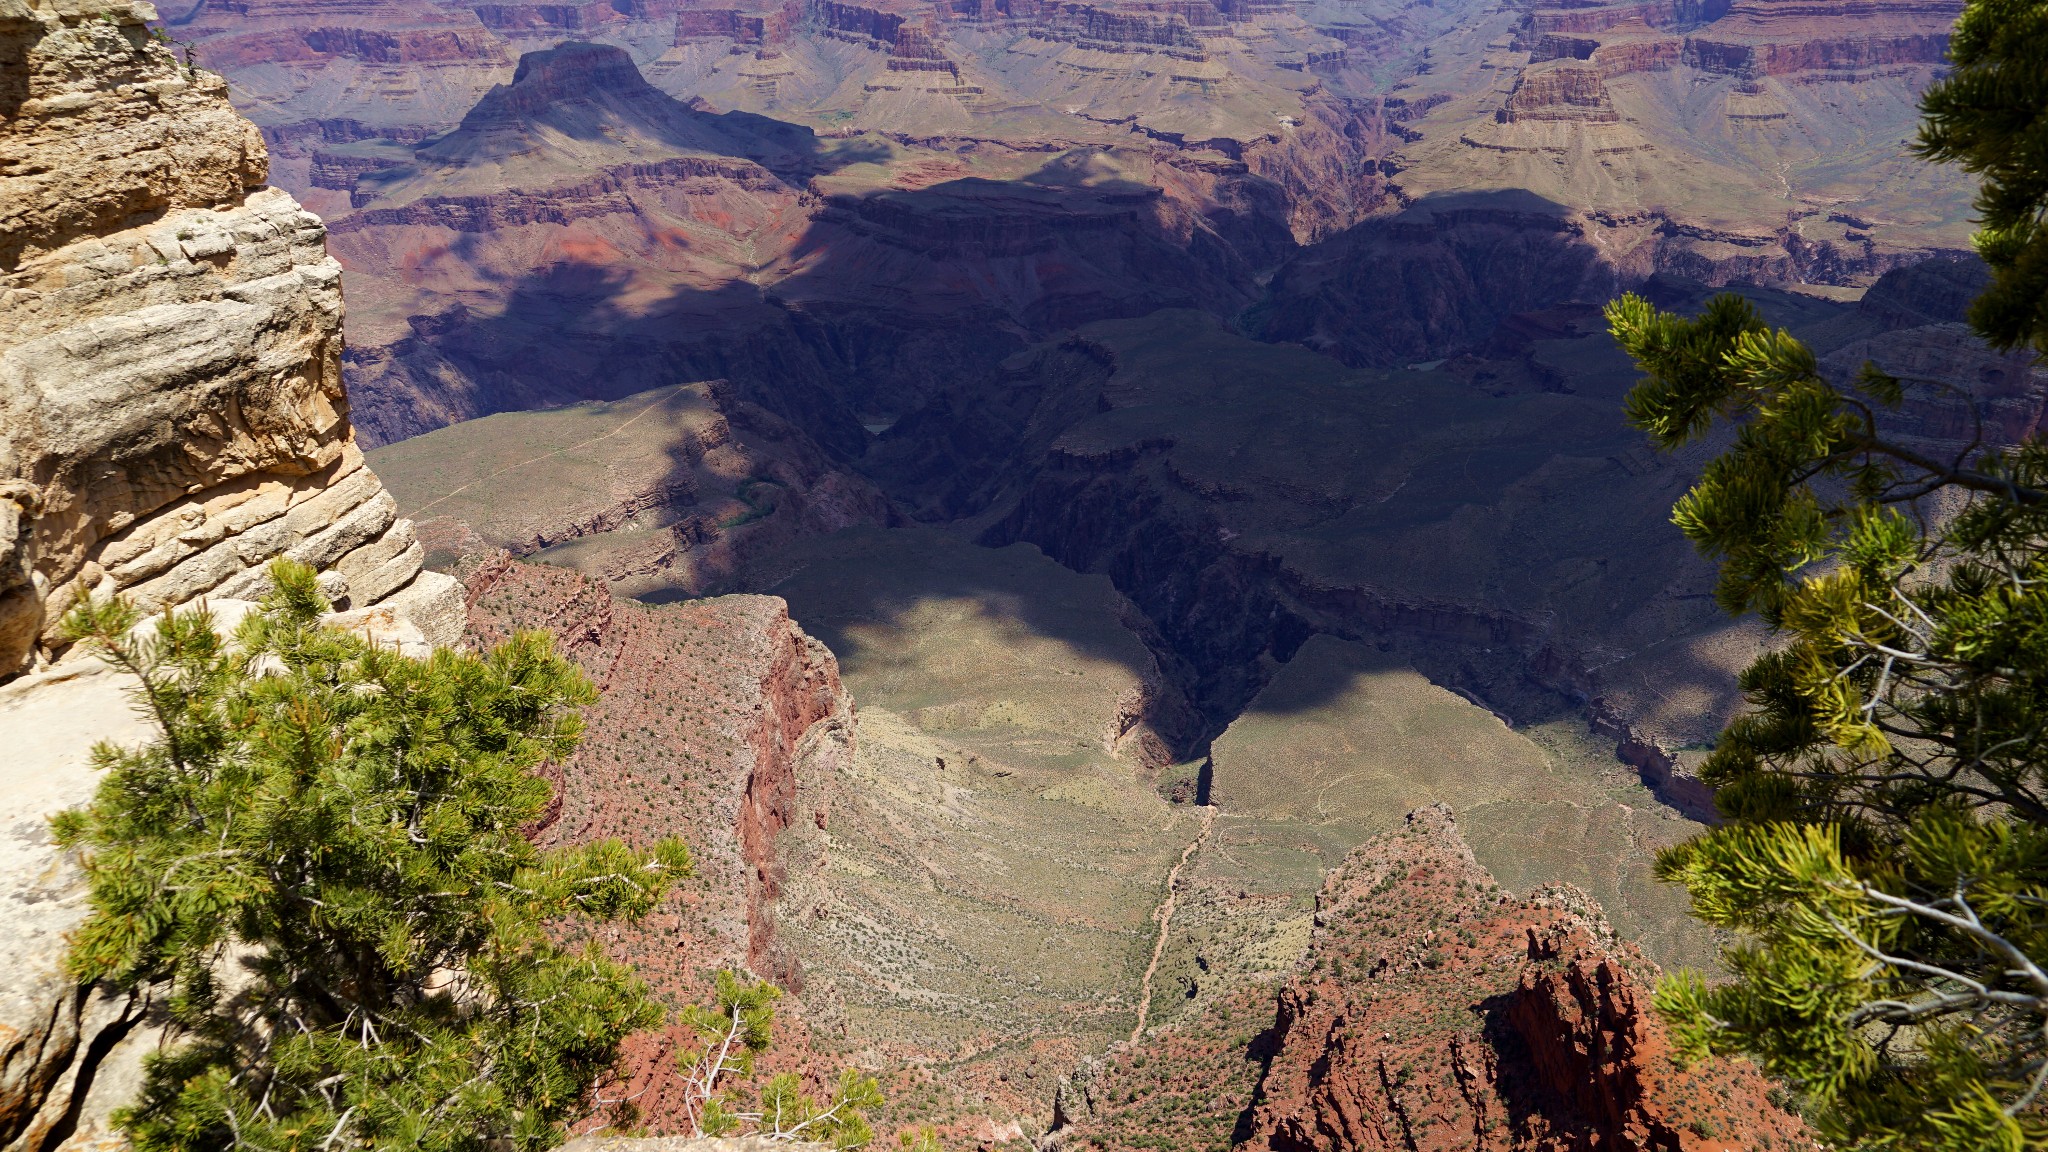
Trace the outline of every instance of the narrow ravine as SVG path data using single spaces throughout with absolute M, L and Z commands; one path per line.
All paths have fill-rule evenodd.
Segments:
M 1130 1038 L 1134 1044 L 1143 1035 L 1148 1019 L 1152 985 L 1167 942 L 1172 918 L 1176 909 L 1179 880 L 1182 871 L 1211 833 L 1218 808 L 1214 805 L 1205 805 L 1197 836 L 1187 844 L 1177 862 L 1169 872 L 1164 899 L 1151 916 L 1160 926 L 1148 966 L 1141 981 L 1138 1017 Z

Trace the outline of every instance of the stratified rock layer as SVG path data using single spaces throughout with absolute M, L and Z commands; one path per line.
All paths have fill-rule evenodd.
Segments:
M 0 253 L 0 675 L 17 670 L 58 646 L 57 621 L 83 594 L 123 592 L 151 611 L 207 594 L 243 597 L 261 590 L 261 565 L 282 554 L 335 573 L 326 586 L 343 606 L 362 607 L 408 587 L 421 570 L 419 545 L 355 447 L 342 383 L 340 266 L 325 254 L 322 223 L 264 180 L 267 156 L 254 128 L 231 110 L 220 78 L 181 66 L 145 29 L 149 6 L 30 6 L 12 0 L 0 13 L 0 56 L 19 62 L 20 91 L 0 124 Z

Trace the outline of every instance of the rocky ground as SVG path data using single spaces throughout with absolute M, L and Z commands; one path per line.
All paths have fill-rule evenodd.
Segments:
M 1646 997 L 1657 968 L 1609 929 L 1597 906 L 1574 888 L 1549 888 L 1519 895 L 1501 889 L 1468 850 L 1447 807 L 1412 812 L 1403 827 L 1358 847 L 1329 875 L 1318 897 L 1307 952 L 1278 989 L 1238 990 L 1212 998 L 1143 1043 L 1119 1047 L 1060 1089 L 1066 1145 L 1110 1149 L 1253 1147 L 1264 1149 L 1793 1149 L 1811 1142 L 1781 1091 L 1744 1063 L 1676 1064 Z
M 0 379 L 72 382 L 1 410 L 21 474 L 0 490 L 12 551 L 0 585 L 0 659 L 48 661 L 48 619 L 83 590 L 125 590 L 160 603 L 254 589 L 261 559 L 290 551 L 363 603 L 461 577 L 470 643 L 548 628 L 603 692 L 537 838 L 684 836 L 700 876 L 647 922 L 601 939 L 674 1005 L 701 997 L 715 968 L 742 964 L 792 990 L 771 1066 L 824 1076 L 846 1061 L 887 1073 L 886 1129 L 925 1118 L 958 1145 L 1776 1149 L 1806 1140 L 1770 1088 L 1743 1066 L 1677 1067 L 1644 1005 L 1652 962 L 1711 963 L 1712 944 L 1647 877 L 1646 859 L 1709 812 L 1688 771 L 1733 703 L 1730 677 L 1760 641 L 1712 610 L 1705 570 L 1664 522 L 1699 457 L 1657 458 L 1618 417 L 1630 373 L 1599 329 L 1598 304 L 1625 286 L 1680 308 L 1731 282 L 1846 375 L 1868 358 L 1918 378 L 1901 418 L 1908 435 L 1938 450 L 1978 434 L 1954 390 L 1974 396 L 1995 441 L 2039 427 L 2048 378 L 1975 342 L 1958 320 L 1983 271 L 1961 260 L 1966 185 L 1903 158 L 1914 95 L 1939 65 L 1952 3 L 1591 5 L 946 2 L 491 4 L 206 0 L 149 13 L 0 2 L 0 30 L 32 65 L 1 108 L 12 215 L 0 219 Z M 9 1048 L 7 1134 L 62 1132 L 73 1050 L 121 1006 L 65 1000 Z M 679 1034 L 640 1036 L 578 1131 L 672 1121 Z M 42 851 L 30 812 L 7 850 Z
M 543 844 L 570 844 L 615 837 L 636 845 L 679 836 L 692 848 L 697 872 L 664 905 L 638 924 L 601 928 L 603 946 L 645 980 L 660 1001 L 673 1009 L 704 1001 L 720 968 L 749 970 L 801 995 L 804 978 L 776 915 L 793 860 L 815 862 L 832 810 L 836 782 L 852 752 L 852 708 L 831 652 L 792 622 L 781 600 L 740 595 L 659 607 L 613 598 L 601 584 L 559 569 L 518 563 L 503 553 L 486 553 L 463 564 L 469 610 L 468 643 L 489 646 L 518 629 L 543 628 L 590 677 L 601 695 L 587 714 L 587 735 L 573 758 L 549 768 L 558 797 L 531 833 Z M 584 1127 L 608 1121 L 626 1128 L 676 1113 L 684 1081 L 676 1058 L 696 1041 L 678 1026 L 632 1041 L 616 1078 L 596 1093 L 607 1101 Z M 762 1067 L 768 1073 L 791 1067 L 828 1079 L 838 1073 L 815 1048 L 804 1003 L 793 995 L 779 1007 L 777 1045 Z
M 600 587 L 658 602 L 736 588 L 770 592 L 837 654 L 857 707 L 827 827 L 782 890 L 777 935 L 798 967 L 810 1037 L 834 1058 L 899 1070 L 891 1122 L 922 1116 L 973 1142 L 1037 1139 L 1059 1126 L 1052 1087 L 1061 1073 L 1140 1034 L 1232 1088 L 1200 1123 L 1236 1126 L 1262 1067 L 1253 1026 L 1310 947 L 1324 874 L 1418 805 L 1451 804 L 1480 864 L 1518 893 L 1568 883 L 1602 905 L 1624 940 L 1662 964 L 1713 965 L 1715 944 L 1647 870 L 1654 850 L 1689 834 L 1709 809 L 1689 777 L 1757 637 L 1722 620 L 1705 597 L 1708 573 L 1662 522 L 1691 465 L 1650 455 L 1617 416 L 1629 375 L 1585 308 L 1517 313 L 1480 353 L 1404 370 L 1351 369 L 1308 350 L 1261 345 L 1190 309 L 1092 325 L 1008 359 L 998 389 L 969 381 L 887 428 L 860 460 L 835 461 L 717 385 L 467 422 L 371 453 L 412 513 L 438 556 L 487 542 L 581 574 L 593 603 Z M 1939 262 L 1888 274 L 1856 305 L 1755 288 L 1750 296 L 1846 372 L 1870 352 L 1914 355 L 1980 394 L 2000 436 L 2035 426 L 2045 390 L 2034 369 L 1967 347 L 1953 316 L 1982 272 Z M 1905 410 L 1917 437 L 1953 449 L 1969 434 L 1922 384 Z M 1698 302 L 1699 287 L 1664 279 L 1649 286 L 1671 305 Z M 627 758 L 669 760 L 661 740 L 689 741 L 680 729 Z M 660 950 L 636 954 L 642 966 L 697 963 Z M 616 558 L 660 551 L 665 566 L 618 567 Z M 607 819 L 628 819 L 642 800 L 624 793 Z M 833 523 L 815 509 L 866 510 Z
M 534 831 L 546 841 L 682 835 L 697 854 L 699 877 L 641 926 L 605 929 L 604 944 L 675 1006 L 701 998 L 716 967 L 742 964 L 789 987 L 785 1031 L 768 1063 L 821 1077 L 845 1061 L 886 1072 L 885 1126 L 933 1122 L 952 1140 L 987 1146 L 1048 1138 L 1104 1147 L 1405 1147 L 1396 1126 L 1493 1147 L 1761 1147 L 1734 1134 L 1766 1131 L 1796 1147 L 1797 1123 L 1747 1115 L 1767 1087 L 1748 1071 L 1671 1067 L 1641 998 L 1657 967 L 1628 938 L 1697 962 L 1705 952 L 1659 931 L 1675 919 L 1643 876 L 1643 847 L 1689 826 L 1629 777 L 1547 729 L 1523 733 L 1412 672 L 1361 658 L 1333 639 L 1313 642 L 1214 747 L 1205 808 L 1192 808 L 1168 749 L 1194 721 L 1136 631 L 1137 612 L 1100 577 L 1079 577 L 1024 546 L 990 550 L 928 529 L 867 528 L 770 553 L 777 597 L 737 595 L 652 605 L 614 598 L 594 579 L 492 552 L 464 560 L 472 643 L 488 643 L 516 627 L 546 627 L 601 688 L 583 748 L 555 769 L 561 799 Z M 660 1127 L 672 1108 L 678 1034 L 638 1038 L 605 1100 L 579 1130 L 608 1123 Z M 1535 898 L 1505 896 L 1442 805 L 1401 818 L 1402 804 L 1453 799 L 1492 860 Z M 1601 889 L 1630 913 L 1623 938 L 1582 888 Z M 1386 1032 L 1368 1054 L 1337 1043 Z M 1649 819 L 1611 846 L 1603 830 Z M 1578 824 L 1544 807 L 1582 805 Z

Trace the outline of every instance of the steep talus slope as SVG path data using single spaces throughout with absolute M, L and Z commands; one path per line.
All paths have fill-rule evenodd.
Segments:
M 1447 807 L 1413 811 L 1403 827 L 1356 848 L 1329 876 L 1318 897 L 1307 953 L 1279 989 L 1220 996 L 1138 1046 L 1123 1047 L 1061 1088 L 1068 1139 L 1103 1149 L 1150 1148 L 1162 1136 L 1188 1147 L 1226 1144 L 1272 1150 L 1479 1149 L 1652 1149 L 1693 1152 L 1802 1146 L 1808 1139 L 1799 1120 L 1773 1102 L 1767 1081 L 1745 1063 L 1677 1067 L 1646 996 L 1657 969 L 1607 927 L 1598 906 L 1572 888 L 1548 888 L 1520 898 L 1502 890 L 1466 847 Z
M 341 374 L 341 267 L 324 252 L 321 222 L 265 181 L 265 150 L 253 126 L 232 111 L 220 78 L 185 68 L 148 32 L 149 6 L 9 2 L 0 12 L 0 400 L 0 678 L 0 724 L 9 746 L 0 793 L 0 968 L 0 1144 L 11 1150 L 83 1146 L 106 1136 L 109 1113 L 134 1087 L 153 1033 L 151 989 L 120 996 L 76 985 L 63 968 L 66 936 L 86 914 L 80 875 L 51 845 L 46 818 L 89 798 L 97 782 L 89 751 L 98 740 L 140 741 L 151 734 L 130 709 L 131 681 L 64 645 L 58 620 L 82 596 L 121 593 L 151 612 L 205 598 L 226 611 L 263 590 L 267 561 L 284 555 L 320 568 L 322 585 L 353 625 L 396 643 L 452 643 L 460 636 L 460 590 L 450 577 L 422 571 L 422 547 L 356 446 Z
M 806 977 L 777 912 L 792 871 L 815 871 L 840 781 L 855 755 L 853 708 L 832 653 L 791 621 L 784 603 L 772 597 L 738 595 L 657 607 L 614 598 L 602 584 L 558 569 L 520 563 L 499 552 L 465 561 L 469 641 L 488 646 L 520 628 L 545 628 L 594 681 L 601 695 L 586 715 L 586 736 L 573 757 L 548 769 L 559 791 L 533 834 L 541 844 L 573 844 L 613 836 L 637 845 L 676 835 L 691 847 L 697 874 L 643 922 L 602 928 L 599 940 L 673 1009 L 704 1000 L 718 967 L 743 967 L 800 994 Z M 598 1094 L 657 1120 L 678 1114 L 683 1084 L 676 1058 L 694 1039 L 679 1025 L 631 1040 L 620 1068 Z M 811 1072 L 818 1063 L 804 1005 L 785 1002 L 778 1043 L 766 1066 Z
M 1074 575 L 1028 548 L 989 550 L 931 531 L 856 529 L 764 557 L 793 616 L 831 643 L 858 704 L 858 747 L 843 778 L 820 868 L 791 878 L 784 929 L 805 964 L 807 1011 L 829 1012 L 862 1064 L 913 1072 L 891 1116 L 940 1123 L 956 1138 L 984 1137 L 1015 1123 L 1043 1130 L 1051 1085 L 1079 1059 L 1131 1031 L 1163 877 L 1200 822 L 1158 789 L 1186 709 L 1135 631 L 1129 606 L 1102 579 Z

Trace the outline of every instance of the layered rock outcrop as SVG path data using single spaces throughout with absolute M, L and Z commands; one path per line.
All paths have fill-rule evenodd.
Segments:
M 1598 69 L 1573 62 L 1563 62 L 1551 66 L 1526 70 L 1517 79 L 1514 88 L 1497 113 L 1499 123 L 1513 123 L 1532 120 L 1573 120 L 1610 123 L 1619 121 Z
M 1412 812 L 1407 830 L 1361 846 L 1327 882 L 1318 904 L 1315 935 L 1300 974 L 1280 993 L 1275 1050 L 1252 1113 L 1250 1145 L 1281 1151 L 1388 1149 L 1619 1149 L 1668 1152 L 1769 1147 L 1801 1137 L 1801 1121 L 1767 1100 L 1767 1081 L 1745 1064 L 1677 1066 L 1647 1000 L 1654 967 L 1609 933 L 1597 907 L 1571 889 L 1552 889 L 1521 900 L 1499 891 L 1465 846 L 1447 808 Z
M 1242 990 L 1086 1069 L 1060 1091 L 1065 1145 L 1134 1151 L 1169 1133 L 1189 1148 L 1221 1143 L 1262 1152 L 1711 1152 L 1801 1146 L 1809 1141 L 1802 1122 L 1777 1103 L 1768 1081 L 1746 1062 L 1708 1061 L 1680 1068 L 1647 998 L 1655 967 L 1610 932 L 1597 905 L 1573 888 L 1555 887 L 1522 898 L 1503 891 L 1474 859 L 1448 808 L 1440 805 L 1410 812 L 1405 828 L 1362 844 L 1329 876 L 1317 901 L 1307 952 L 1278 991 Z
M 254 127 L 231 111 L 220 78 L 181 65 L 145 28 L 149 7 L 58 4 L 0 11 L 0 29 L 23 84 L 0 126 L 7 175 L 0 183 L 0 427 L 0 548 L 0 675 L 49 659 L 60 645 L 56 622 L 83 595 L 120 593 L 155 611 L 204 595 L 247 596 L 261 589 L 265 562 L 286 555 L 330 572 L 326 586 L 339 605 L 359 608 L 401 592 L 447 597 L 451 586 L 432 579 L 419 586 L 421 549 L 355 447 L 342 383 L 340 266 L 325 254 L 322 223 L 265 181 L 266 152 Z
M 422 547 L 356 446 L 341 377 L 341 267 L 324 252 L 322 223 L 266 181 L 266 150 L 254 127 L 231 110 L 222 79 L 182 63 L 148 30 L 149 4 L 0 1 L 0 450 L 0 679 L 0 736 L 9 746 L 0 801 L 0 922 L 8 925 L 0 1000 L 0 1148 L 86 1147 L 106 1135 L 106 1116 L 133 1089 L 152 1009 L 148 997 L 78 987 L 63 970 L 65 936 L 86 913 L 81 878 L 49 842 L 47 816 L 89 798 L 96 782 L 89 751 L 98 740 L 139 741 L 152 735 L 130 709 L 127 680 L 64 645 L 58 621 L 81 597 L 119 594 L 154 612 L 203 599 L 226 609 L 263 592 L 268 561 L 284 556 L 316 566 L 345 623 L 400 646 L 456 643 L 462 630 L 460 585 L 422 567 Z
M 1817 73 L 1839 80 L 1906 65 L 1940 65 L 1945 59 L 1949 33 L 1960 7 L 1950 0 L 1709 0 L 1702 2 L 1655 0 L 1649 3 L 1597 4 L 1536 4 L 1525 18 L 1520 34 L 1538 61 L 1563 55 L 1598 59 L 1607 47 L 1621 41 L 1654 41 L 1657 67 L 1679 63 L 1706 73 L 1757 77 Z
M 1685 41 L 1685 62 L 1705 72 L 1757 77 L 1815 73 L 1841 77 L 1867 76 L 1879 70 L 1907 65 L 1940 65 L 1946 61 L 1950 29 L 1960 6 L 1939 0 L 1738 0 L 1724 16 Z

